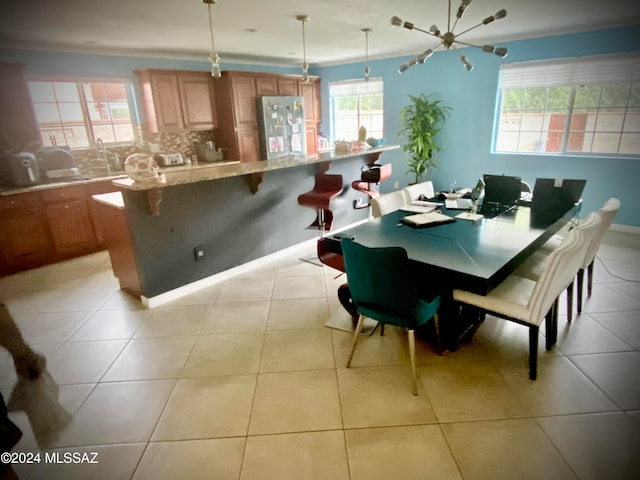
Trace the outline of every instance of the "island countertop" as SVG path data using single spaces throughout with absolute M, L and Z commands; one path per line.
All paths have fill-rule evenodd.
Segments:
M 266 172 L 301 166 L 341 160 L 358 156 L 379 154 L 386 151 L 398 149 L 399 145 L 388 145 L 350 153 L 336 153 L 332 151 L 303 157 L 291 155 L 276 159 L 242 163 L 235 161 L 227 161 L 206 163 L 163 170 L 156 181 L 144 182 L 136 182 L 129 178 L 115 180 L 112 184 L 123 189 L 137 191 L 145 191 L 212 180 L 246 175 L 261 174 Z

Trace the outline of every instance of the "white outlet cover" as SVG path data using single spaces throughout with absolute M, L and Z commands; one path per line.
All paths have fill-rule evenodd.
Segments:
M 150 149 L 151 153 L 158 153 L 160 152 L 160 148 L 159 144 L 155 143 L 151 143 L 150 145 Z

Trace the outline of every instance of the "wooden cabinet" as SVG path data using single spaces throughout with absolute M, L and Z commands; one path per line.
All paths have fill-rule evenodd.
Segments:
M 79 185 L 42 191 L 41 195 L 44 205 L 45 215 L 50 232 L 55 253 L 61 257 L 76 256 L 93 250 L 96 244 L 96 240 L 89 215 L 88 207 L 85 200 L 83 186 Z
M 3 269 L 2 273 L 9 273 L 35 267 L 44 264 L 51 255 L 51 243 L 41 201 L 36 193 L 25 193 L 0 198 L 0 251 L 2 258 Z
M 74 185 L 6 196 L 0 196 L 0 274 L 7 274 L 28 269 L 105 249 L 105 234 L 90 196 L 97 194 L 118 191 L 109 180 L 79 185 Z
M 317 134 L 320 121 L 320 82 L 316 77 L 308 84 L 301 83 L 300 77 L 261 73 L 247 72 L 225 71 L 222 76 L 216 83 L 216 95 L 218 110 L 219 128 L 215 131 L 216 145 L 227 150 L 226 157 L 244 162 L 261 160 L 258 132 L 258 124 L 256 104 L 257 97 L 273 95 L 288 96 L 305 96 L 305 118 L 307 138 L 307 153 L 314 155 L 317 151 Z
M 209 130 L 217 127 L 217 112 L 213 80 L 209 72 L 164 70 L 149 70 L 136 70 L 140 82 L 146 119 L 146 127 L 151 132 L 175 132 L 189 130 Z
M 22 64 L 8 63 L 0 63 L 0 137 L 11 142 L 26 143 L 32 141 L 39 141 L 40 137 L 27 84 L 24 73 Z

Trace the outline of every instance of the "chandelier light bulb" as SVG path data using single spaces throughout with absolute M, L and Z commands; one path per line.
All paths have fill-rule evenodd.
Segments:
M 496 47 L 493 53 L 501 58 L 503 58 L 507 56 L 508 54 L 508 49 L 504 47 Z
M 393 16 L 391 19 L 391 25 L 400 27 L 403 26 L 403 22 L 404 23 L 402 19 L 396 16 Z
M 435 24 L 430 27 L 430 32 L 439 37 L 441 34 L 441 32 L 437 25 L 436 26 Z
M 467 71 L 472 71 L 474 67 L 467 59 L 466 56 L 463 55 L 460 57 L 464 67 Z
M 218 54 L 217 53 L 212 53 L 209 57 L 210 62 L 211 60 L 211 75 L 212 77 L 217 79 L 221 78 L 221 70 L 219 64 L 220 59 Z
M 417 63 L 424 64 L 427 59 L 433 54 L 433 50 L 431 49 L 429 49 L 424 52 L 416 57 L 417 59 Z
M 499 20 L 505 18 L 507 15 L 507 11 L 504 9 L 500 9 L 494 16 L 496 20 Z

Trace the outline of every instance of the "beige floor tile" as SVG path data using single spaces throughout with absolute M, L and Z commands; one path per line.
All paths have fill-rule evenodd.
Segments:
M 97 270 L 93 270 L 79 280 L 79 284 L 86 288 L 107 288 L 117 290 L 120 288 L 118 279 L 114 275 L 112 271 L 105 270 L 101 271 Z
M 640 352 L 634 352 L 626 352 L 606 354 L 580 355 L 571 356 L 570 360 L 575 364 L 622 409 L 627 410 L 640 409 L 640 384 L 637 380 L 640 369 Z M 637 379 L 631 382 L 630 379 Z
M 182 372 L 182 377 L 192 377 L 218 375 L 228 375 L 257 373 L 259 369 L 261 352 L 263 347 L 264 333 L 258 332 L 239 333 L 212 335 L 201 335 L 196 342 Z
M 510 388 L 492 363 L 488 362 L 467 363 L 469 362 L 440 365 L 428 365 L 418 367 L 418 376 L 428 396 L 439 423 L 523 417 L 527 415 L 526 409 Z
M 315 276 L 293 277 L 278 277 L 275 281 L 273 295 L 273 300 L 297 299 L 310 298 L 326 298 L 324 278 L 321 274 Z
M 260 372 L 276 372 L 335 368 L 335 364 L 333 352 L 332 335 L 327 327 L 311 329 L 273 330 L 266 333 L 263 351 L 260 366 Z
M 577 478 L 553 445 L 533 419 L 518 419 L 475 422 L 455 423 L 441 425 L 442 430 L 465 480 L 493 480 L 497 479 L 540 480 L 565 480 Z
M 93 313 L 71 336 L 68 341 L 72 342 L 79 341 L 111 340 L 130 339 L 141 326 L 151 313 L 151 310 L 140 311 L 118 310 L 100 310 Z
M 325 266 L 319 266 L 315 264 L 295 258 L 291 258 L 280 263 L 276 270 L 276 275 L 279 277 L 293 277 L 316 276 L 321 276 L 325 274 Z M 315 255 L 315 247 L 313 252 Z M 301 254 L 300 256 L 305 256 Z
M 436 419 L 426 394 L 419 383 L 418 396 L 413 395 L 411 389 L 411 372 L 408 366 L 398 367 L 368 367 L 344 369 L 337 370 L 344 424 L 344 428 L 354 428 L 436 423 Z
M 215 302 L 222 288 L 222 283 L 219 283 L 203 288 L 202 289 L 172 301 L 168 304 L 174 306 L 181 305 L 195 305 L 210 304 Z
M 389 479 L 418 480 L 433 480 L 463 479 L 439 427 L 434 426 L 409 426 L 384 428 L 349 430 L 345 431 L 351 476 L 351 480 L 385 480 Z
M 240 277 L 225 281 L 215 303 L 251 302 L 271 300 L 274 282 L 273 278 L 256 278 Z
M 342 428 L 342 422 L 337 382 L 335 370 L 318 370 L 311 371 L 259 374 L 249 429 L 249 435 L 325 430 Z
M 61 434 L 58 446 L 103 445 L 110 444 L 144 442 L 148 441 L 173 388 L 176 380 L 155 380 L 149 381 L 106 383 L 98 384 L 75 415 L 71 426 Z
M 15 323 L 20 330 L 24 339 L 28 344 L 47 343 L 61 343 L 86 321 L 91 312 L 58 312 L 56 313 L 19 314 L 13 316 Z
M 539 418 L 538 422 L 547 435 L 581 480 L 615 479 L 620 480 L 634 480 L 640 478 L 640 457 L 637 450 L 640 445 L 640 429 L 625 413 L 611 413 Z
M 558 338 L 556 348 L 566 355 L 594 353 L 604 353 L 620 351 L 629 351 L 635 349 L 609 330 L 593 319 L 588 314 L 584 314 L 575 319 L 569 324 L 565 322 L 559 324 L 558 331 Z
M 54 450 L 50 452 L 58 455 L 63 460 L 67 454 L 71 459 L 78 458 L 85 460 L 85 463 L 40 463 L 29 478 L 31 480 L 55 480 L 59 479 L 72 480 L 84 480 L 90 478 L 94 480 L 130 480 L 145 448 L 145 443 L 130 443 L 132 444 L 78 447 Z M 89 463 L 91 461 L 98 463 Z
M 211 479 L 222 480 L 235 480 L 239 478 L 245 442 L 245 438 L 229 438 L 225 439 L 213 439 L 172 442 L 153 442 L 149 444 L 132 480 L 172 480 L 181 478 L 192 480 L 207 480 Z
M 157 308 L 152 311 L 149 317 L 135 334 L 135 338 L 163 337 L 182 336 L 190 336 L 199 334 L 202 327 L 207 317 L 209 305 L 194 305 L 192 306 L 166 306 Z
M 178 378 L 179 377 L 196 340 L 196 337 L 185 337 L 136 339 L 130 341 L 106 373 L 102 379 L 103 382 Z
M 638 300 L 634 300 L 619 292 L 610 284 L 598 284 L 593 287 L 592 297 L 586 297 L 586 286 L 585 289 L 585 296 L 583 302 L 583 312 L 591 313 L 636 310 L 640 309 L 640 304 Z
M 75 311 L 92 311 L 101 307 L 117 290 L 117 286 L 100 288 L 83 288 L 73 288 L 65 291 L 63 295 L 58 295 L 53 299 L 51 299 L 49 307 L 46 311 L 56 312 Z
M 640 310 L 635 311 L 604 313 L 595 313 L 591 314 L 592 317 L 637 350 L 640 349 L 640 322 L 636 319 L 640 318 Z
M 142 311 L 148 311 L 140 301 L 140 300 L 134 297 L 122 290 L 118 290 L 114 292 L 100 308 L 100 310 L 119 310 Z
M 263 332 L 266 328 L 270 305 L 268 301 L 261 302 L 226 303 L 214 304 L 209 312 L 207 320 L 202 329 L 201 334 L 208 334 L 231 333 L 255 331 Z
M 371 366 L 410 365 L 409 356 L 400 335 L 407 335 L 403 330 L 399 331 L 392 327 L 386 326 L 384 336 L 380 336 L 380 330 L 379 326 L 371 336 L 361 335 L 356 346 L 351 365 L 352 367 Z M 334 343 L 334 348 L 337 368 L 341 368 L 345 367 L 351 347 L 354 333 L 341 331 L 333 329 L 332 332 Z
M 318 298 L 316 299 L 308 299 L 286 300 L 275 301 L 271 302 L 271 308 L 269 314 L 267 330 L 278 329 L 311 328 L 323 327 L 329 316 L 328 304 L 325 298 Z
M 52 354 L 48 357 L 47 366 L 55 381 L 59 384 L 94 383 L 98 382 L 126 345 L 126 341 L 118 340 L 116 341 L 82 342 L 66 343 L 62 345 Z
M 537 376 L 537 380 L 531 381 L 528 377 L 526 369 L 516 368 L 500 367 L 499 371 L 516 395 L 525 406 L 529 414 L 533 416 L 544 416 L 617 410 L 617 406 L 587 377 L 565 357 L 558 356 L 544 359 L 538 367 L 544 373 Z
M 285 480 L 307 480 L 316 479 L 349 480 L 349 470 L 345 448 L 343 431 L 324 431 L 291 434 L 248 437 L 240 480 L 272 479 Z
M 179 379 L 152 437 L 152 441 L 216 438 L 246 435 L 256 383 L 256 375 L 229 375 L 223 376 L 187 379 Z

